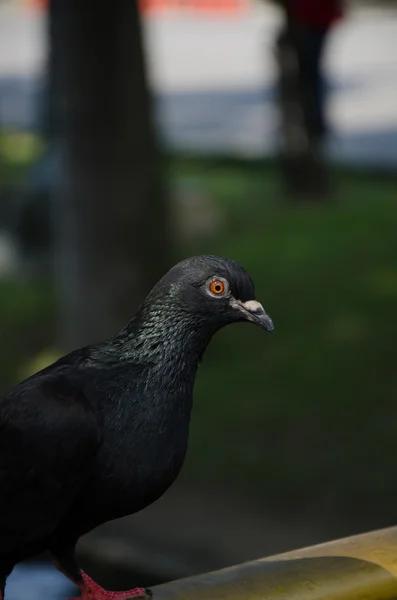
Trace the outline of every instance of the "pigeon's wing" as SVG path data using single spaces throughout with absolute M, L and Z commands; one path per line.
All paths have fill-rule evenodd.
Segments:
M 29 547 L 34 548 L 41 540 L 45 540 L 57 526 L 74 501 L 90 473 L 92 464 L 100 445 L 100 431 L 95 414 L 79 387 L 73 384 L 67 376 L 68 366 L 56 365 L 23 382 L 0 401 L 0 556 L 5 556 Z

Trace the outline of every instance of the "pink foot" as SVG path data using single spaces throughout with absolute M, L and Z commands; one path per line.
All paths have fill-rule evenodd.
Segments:
M 105 590 L 92 580 L 87 574 L 82 571 L 81 573 L 84 581 L 84 583 L 81 587 L 81 597 L 70 600 L 125 600 L 146 599 L 150 599 L 152 595 L 151 591 L 145 588 L 135 588 L 131 590 L 118 592 L 110 591 Z

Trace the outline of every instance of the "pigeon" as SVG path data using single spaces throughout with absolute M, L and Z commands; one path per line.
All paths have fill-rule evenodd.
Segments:
M 208 344 L 217 331 L 230 323 L 248 321 L 270 332 L 274 331 L 273 322 L 255 296 L 253 281 L 245 269 L 231 259 L 205 255 L 186 259 L 169 270 L 150 292 L 129 323 L 114 338 L 73 351 L 19 384 L 0 400 L 0 600 L 4 600 L 6 578 L 18 562 L 45 551 L 49 552 L 57 568 L 79 587 L 82 600 L 125 600 L 151 597 L 150 589 L 138 588 L 124 592 L 108 592 L 77 567 L 75 549 L 79 537 L 107 521 L 136 513 L 158 499 L 176 479 L 186 455 L 196 371 Z

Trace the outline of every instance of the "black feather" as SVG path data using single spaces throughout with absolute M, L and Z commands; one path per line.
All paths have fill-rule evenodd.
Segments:
M 72 568 L 74 547 L 79 537 L 103 522 L 136 512 L 156 500 L 172 484 L 179 472 L 186 453 L 195 374 L 200 359 L 213 334 L 221 327 L 242 317 L 225 301 L 212 298 L 203 290 L 208 278 L 215 276 L 227 279 L 233 296 L 244 301 L 255 298 L 253 282 L 245 270 L 233 261 L 212 256 L 201 256 L 182 261 L 166 274 L 152 290 L 130 323 L 115 337 L 103 343 L 75 351 L 17 386 L 0 401 L 0 575 L 6 576 L 15 563 L 45 549 L 50 549 L 74 578 L 78 580 L 78 572 Z

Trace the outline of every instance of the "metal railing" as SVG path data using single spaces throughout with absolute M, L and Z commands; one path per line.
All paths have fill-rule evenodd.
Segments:
M 180 580 L 152 588 L 155 600 L 316 600 L 397 600 L 397 526 L 386 529 L 364 534 L 246 563 L 218 571 Z

